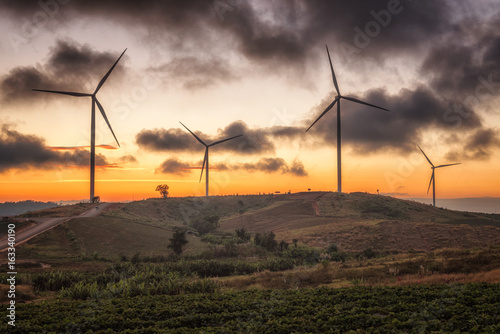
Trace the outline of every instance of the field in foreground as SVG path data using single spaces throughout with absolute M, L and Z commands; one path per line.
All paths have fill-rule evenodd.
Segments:
M 12 333 L 42 333 L 46 332 L 69 333 L 109 333 L 127 331 L 127 333 L 155 333 L 159 332 L 184 333 L 342 333 L 440 332 L 498 333 L 500 329 L 500 286 L 495 284 L 449 285 L 390 287 L 360 287 L 337 289 L 320 288 L 314 289 L 252 291 L 186 295 L 182 296 L 139 296 L 131 298 L 91 299 L 84 301 L 52 301 L 18 306 L 18 321 Z M 6 323 L 2 322 L 0 329 L 5 333 Z
M 199 198 L 155 199 L 111 206 L 99 217 L 74 219 L 58 226 L 17 247 L 17 325 L 13 332 L 24 333 L 62 332 L 75 333 L 103 333 L 129 329 L 131 333 L 175 332 L 180 333 L 240 332 L 244 333 L 341 332 L 498 332 L 500 265 L 500 216 L 445 210 L 413 202 L 367 194 L 300 193 L 280 196 L 250 196 Z M 166 246 L 177 228 L 189 231 L 182 255 L 176 255 Z M 31 213 L 32 217 L 70 214 L 86 208 L 76 206 Z M 7 285 L 0 284 L 0 303 L 7 303 Z M 214 217 L 220 223 L 211 226 Z

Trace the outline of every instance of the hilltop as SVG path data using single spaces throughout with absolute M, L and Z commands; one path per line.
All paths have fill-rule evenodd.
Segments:
M 235 196 L 193 197 L 160 199 L 156 198 L 128 203 L 115 203 L 109 206 L 101 216 L 94 218 L 77 218 L 61 225 L 35 238 L 24 247 L 27 253 L 33 254 L 33 248 L 44 249 L 55 257 L 62 255 L 71 258 L 82 253 L 89 254 L 97 253 L 105 257 L 131 256 L 137 253 L 145 255 L 167 254 L 166 245 L 175 228 L 182 227 L 197 233 L 195 222 L 203 222 L 209 217 L 216 216 L 219 220 L 218 233 L 234 233 L 235 229 L 243 228 L 252 234 L 273 231 L 277 240 L 284 240 L 290 244 L 295 240 L 306 246 L 325 249 L 333 243 L 345 252 L 360 252 L 368 248 L 381 252 L 402 252 L 411 251 L 426 252 L 443 248 L 459 248 L 468 249 L 500 244 L 500 215 L 463 212 L 442 209 L 411 201 L 363 193 L 342 194 L 322 192 L 309 192 L 296 194 Z M 29 213 L 30 217 L 59 216 L 70 216 L 88 209 L 88 205 L 77 204 Z M 191 235 L 186 253 L 192 255 L 208 250 L 210 246 L 199 237 Z
M 212 317 L 222 313 L 214 310 L 225 297 L 239 296 L 238 308 L 249 300 L 250 294 L 266 291 L 275 296 L 276 305 L 258 306 L 259 311 L 280 309 L 283 305 L 279 297 L 290 294 L 302 298 L 312 292 L 311 301 L 318 301 L 311 311 L 315 314 L 325 305 L 317 298 L 326 291 L 333 293 L 345 290 L 351 300 L 366 300 L 357 294 L 369 284 L 385 295 L 391 291 L 388 287 L 397 286 L 400 290 L 391 297 L 390 305 L 401 305 L 400 296 L 409 294 L 416 286 L 423 284 L 444 289 L 466 282 L 475 291 L 484 291 L 486 286 L 471 283 L 498 283 L 500 279 L 500 216 L 447 210 L 415 202 L 362 193 L 341 194 L 320 192 L 278 195 L 151 199 L 129 203 L 102 203 L 98 206 L 81 204 L 29 213 L 30 218 L 20 217 L 16 230 L 55 219 L 64 222 L 16 247 L 16 268 L 19 272 L 16 283 L 18 302 L 27 302 L 18 309 L 32 310 L 34 317 L 25 317 L 45 323 L 59 323 L 40 320 L 47 314 L 45 304 L 53 310 L 63 304 L 57 319 L 74 319 L 70 304 L 103 302 L 103 308 L 148 298 L 147 305 L 170 296 L 191 310 L 194 298 L 215 302 L 208 308 Z M 180 256 L 168 250 L 169 240 L 177 228 L 187 229 L 188 242 Z M 122 322 L 124 316 L 145 309 L 142 304 L 109 310 L 104 313 Z M 8 284 L 0 284 L 0 303 L 7 303 Z M 219 222 L 217 229 L 205 234 L 201 230 L 214 220 Z M 195 316 L 187 315 L 186 322 L 206 318 L 200 310 L 194 310 Z M 98 320 L 105 328 L 109 323 L 109 319 Z M 47 218 L 55 215 L 59 217 L 79 216 L 75 218 Z M 292 303 L 311 306 L 310 301 Z M 5 229 L 0 229 L 0 238 L 5 236 Z M 2 268 L 5 273 L 8 267 L 5 263 Z M 367 314 L 375 312 L 371 306 Z M 469 296 L 464 303 L 471 304 Z M 425 291 L 428 287 L 416 287 Z
M 369 247 L 382 251 L 399 252 L 411 250 L 418 251 L 428 251 L 440 248 L 465 248 L 480 247 L 491 244 L 497 244 L 500 240 L 500 215 L 463 212 L 442 209 L 411 201 L 363 193 L 340 194 L 334 193 L 301 193 L 275 198 L 273 204 L 263 209 L 226 219 L 221 224 L 221 229 L 227 232 L 242 227 L 252 232 L 262 232 L 268 229 L 276 233 L 278 239 L 289 241 L 296 239 L 310 246 L 325 248 L 333 242 L 346 251 L 361 251 Z

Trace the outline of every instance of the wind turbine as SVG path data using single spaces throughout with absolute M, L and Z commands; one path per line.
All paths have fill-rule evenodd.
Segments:
M 61 91 L 44 90 L 38 89 L 32 89 L 35 91 L 59 94 L 72 96 L 77 97 L 91 97 L 92 101 L 91 114 L 91 150 L 90 173 L 90 202 L 92 203 L 94 199 L 95 175 L 95 107 L 96 103 L 99 109 L 111 132 L 119 147 L 121 147 L 115 135 L 104 110 L 101 104 L 98 100 L 96 95 L 103 85 L 121 58 L 127 49 L 125 49 L 113 65 L 100 81 L 97 86 L 93 93 L 84 93 Z
M 337 94 L 334 100 L 314 122 L 306 131 L 306 132 L 314 126 L 319 120 L 321 118 L 337 103 L 337 161 L 338 193 L 342 193 L 341 167 L 341 128 L 340 105 L 340 100 L 343 99 L 361 104 L 384 110 L 389 112 L 389 110 L 354 98 L 341 95 L 335 74 L 332 63 L 328 48 L 326 45 L 326 48 L 329 60 L 334 84 Z
M 243 135 L 239 135 L 225 139 L 217 141 L 208 145 L 196 135 L 181 122 L 178 122 L 187 129 L 199 142 L 205 146 L 205 153 L 202 168 L 199 182 L 201 182 L 202 177 L 205 166 L 206 164 L 206 195 L 208 198 L 209 194 L 209 148 L 211 147 L 222 143 L 242 136 Z
M 431 165 L 432 173 L 428 189 L 427 193 L 428 195 L 430 188 L 432 182 L 433 190 L 433 206 L 435 206 L 435 169 L 445 167 L 461 164 L 462 163 L 456 163 L 443 165 L 435 166 L 433 164 L 421 148 L 417 145 L 418 147 L 425 157 L 430 164 Z

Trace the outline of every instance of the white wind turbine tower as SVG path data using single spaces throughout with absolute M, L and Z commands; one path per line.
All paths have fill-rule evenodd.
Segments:
M 91 150 L 90 173 L 90 202 L 92 203 L 94 199 L 95 179 L 95 104 L 98 107 L 112 134 L 119 147 L 120 145 L 115 135 L 104 110 L 101 104 L 98 100 L 96 95 L 103 85 L 121 58 L 127 49 L 126 48 L 113 65 L 100 81 L 97 86 L 93 93 L 82 93 L 76 92 L 58 91 L 35 89 L 32 90 L 36 91 L 43 92 L 66 95 L 77 97 L 91 97 L 92 101 L 91 114 Z
M 338 186 L 337 190 L 340 194 L 342 191 L 341 166 L 341 128 L 340 105 L 340 100 L 343 99 L 361 104 L 380 109 L 387 111 L 390 110 L 371 104 L 367 103 L 358 99 L 341 95 L 335 74 L 327 45 L 326 48 L 329 60 L 334 84 L 337 94 L 334 100 L 314 122 L 306 131 L 306 132 L 314 126 L 319 120 L 322 117 L 337 103 L 337 178 Z
M 435 204 L 435 169 L 440 168 L 462 164 L 460 163 L 447 164 L 443 165 L 435 166 L 433 164 L 421 148 L 417 144 L 417 146 L 423 154 L 427 160 L 430 164 L 431 165 L 432 173 L 428 189 L 427 194 L 429 193 L 430 187 L 432 183 L 433 189 L 433 206 L 437 206 Z
M 184 123 L 178 122 L 187 129 L 201 144 L 205 146 L 205 153 L 199 182 L 201 182 L 202 177 L 204 169 L 206 165 L 206 195 L 208 198 L 209 194 L 209 148 L 211 147 L 222 143 L 242 136 L 243 135 L 239 135 L 225 139 L 217 141 L 208 145 L 202 140 L 183 124 Z

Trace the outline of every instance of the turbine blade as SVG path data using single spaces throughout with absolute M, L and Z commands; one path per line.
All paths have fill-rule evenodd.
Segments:
M 428 188 L 427 194 L 429 193 L 430 187 L 434 179 L 434 170 L 433 170 L 430 181 Z
M 87 97 L 92 96 L 92 94 L 84 93 L 73 92 L 59 91 L 45 90 L 35 89 L 31 89 L 34 91 L 52 93 L 66 95 L 74 96 L 79 97 Z
M 205 167 L 208 155 L 208 147 L 206 147 L 204 159 L 203 161 L 201 173 L 199 182 L 201 182 L 203 174 L 204 168 Z
M 93 99 L 94 99 L 102 115 L 108 126 L 111 131 L 111 132 L 119 147 L 120 147 L 120 145 L 116 137 L 108 119 L 102 106 L 95 96 Z
M 431 165 L 433 168 L 434 166 L 430 160 L 424 152 L 420 147 L 418 144 L 417 146 L 423 154 L 427 160 Z
M 319 121 L 319 119 L 323 117 L 335 104 L 338 100 L 338 98 L 336 98 L 325 110 L 311 125 L 306 131 L 307 133 L 311 127 Z
M 328 47 L 326 44 L 326 48 L 328 56 L 331 69 L 334 85 L 336 89 L 338 97 L 339 96 L 341 95 L 339 89 L 339 88 L 336 77 L 333 67 L 331 59 L 328 48 Z
M 98 85 L 94 93 L 95 94 L 98 92 L 109 76 L 121 58 L 127 49 L 125 49 L 113 65 L 101 80 Z
M 452 164 L 448 164 L 436 166 L 435 168 L 438 168 L 450 166 L 457 165 L 462 164 L 460 163 L 454 163 Z
M 229 138 L 215 142 L 209 145 L 208 146 L 208 147 L 216 145 L 230 140 L 243 136 L 242 134 L 240 135 L 239 135 Z
M 178 122 L 182 125 L 196 138 L 199 142 L 206 146 L 207 146 L 203 141 L 190 130 L 181 122 Z
M 351 97 L 346 97 L 342 96 L 342 98 L 343 98 L 350 101 L 362 104 L 376 108 L 387 111 L 389 111 L 388 109 L 384 108 L 371 104 L 365 102 Z

